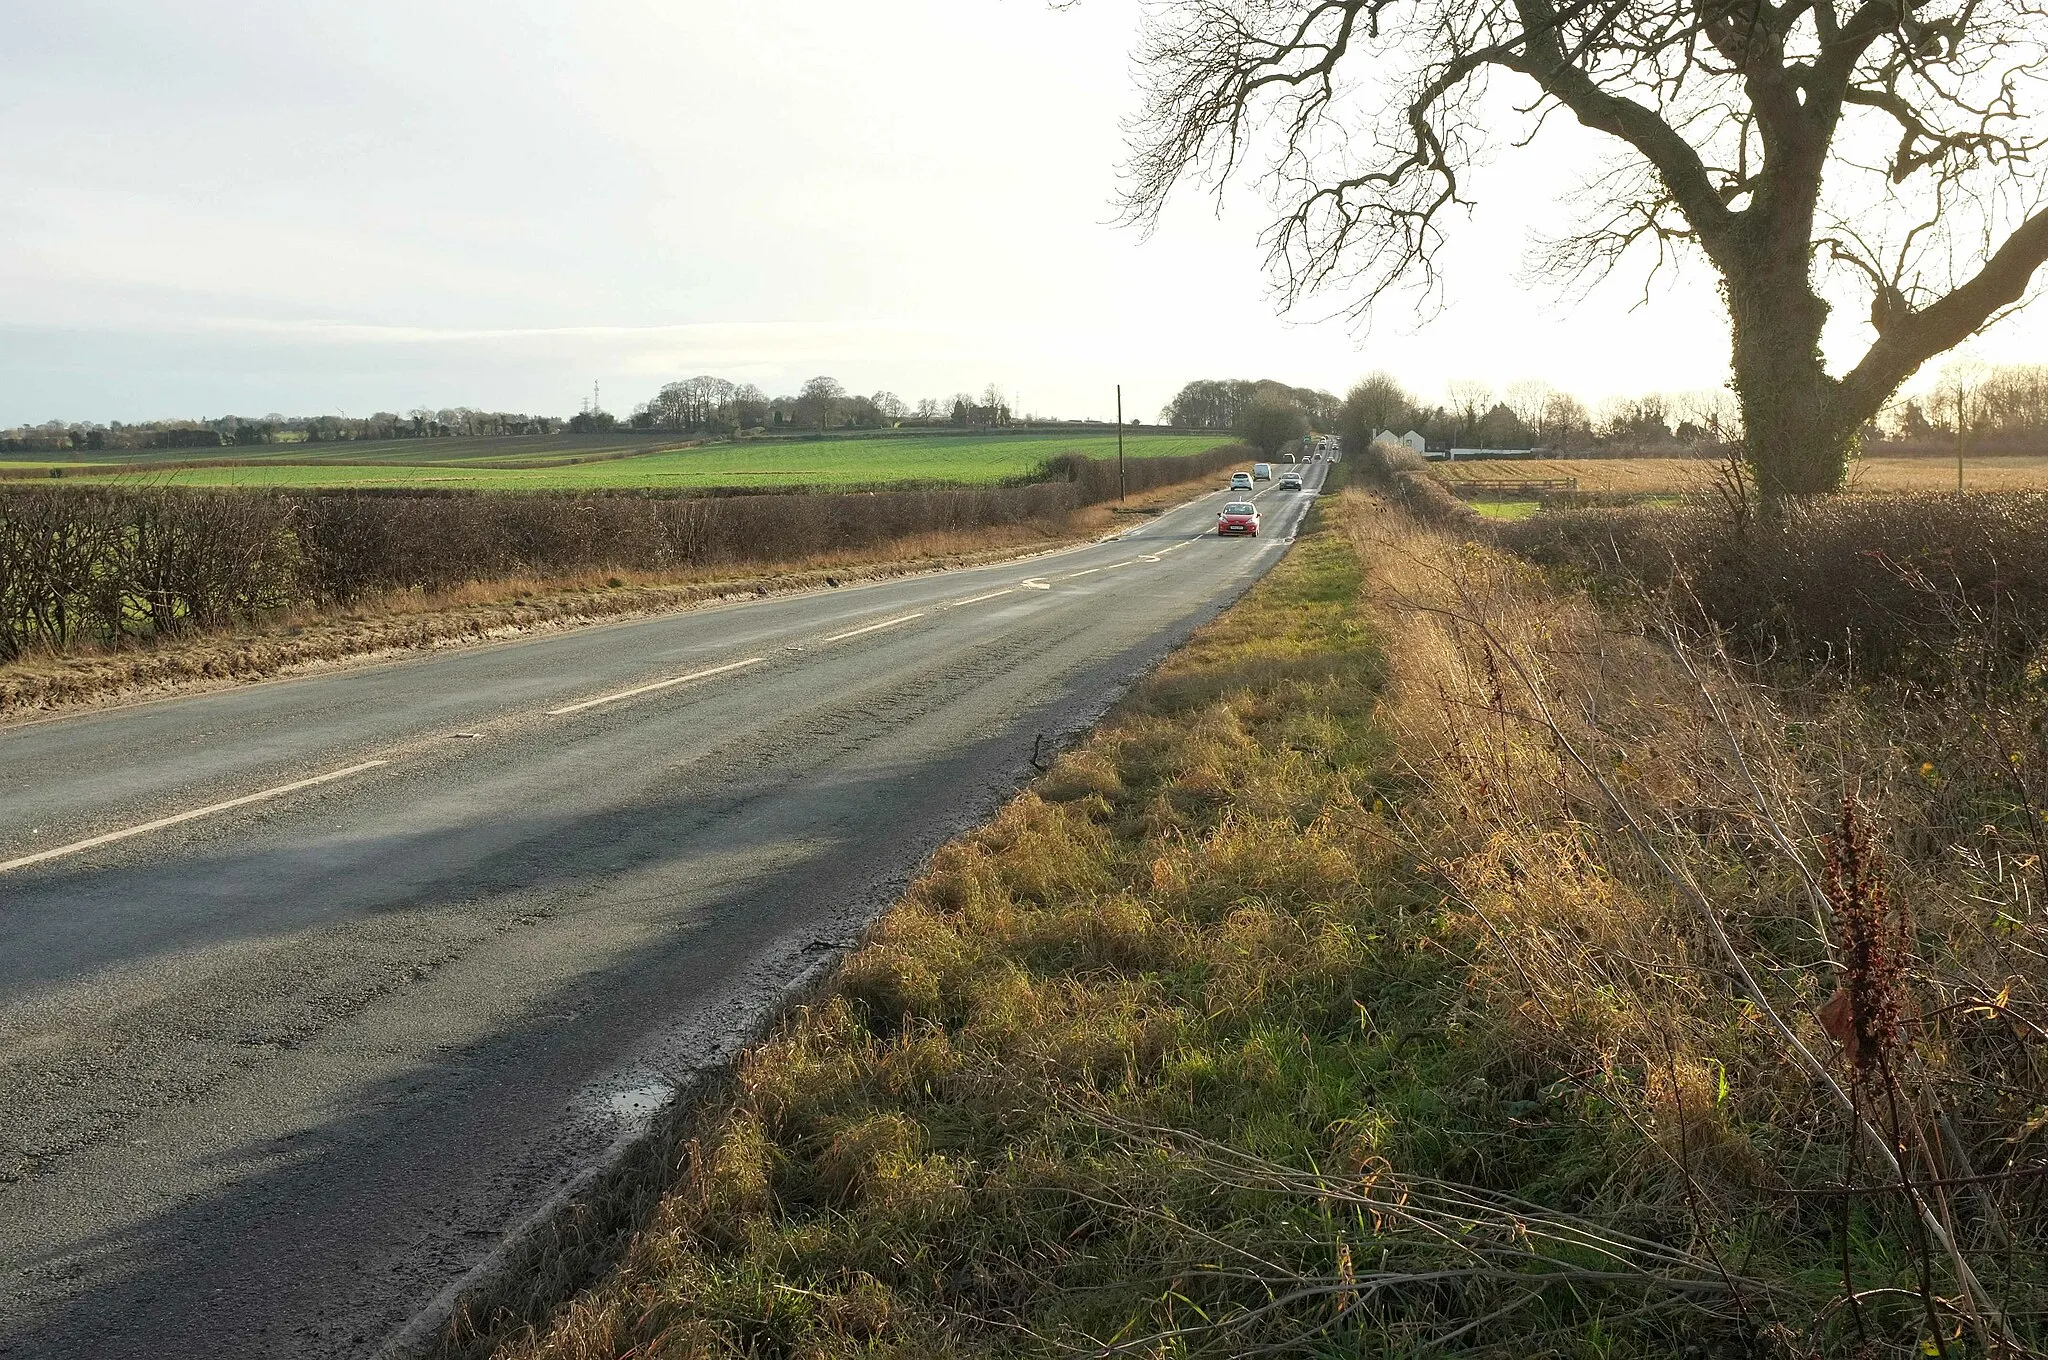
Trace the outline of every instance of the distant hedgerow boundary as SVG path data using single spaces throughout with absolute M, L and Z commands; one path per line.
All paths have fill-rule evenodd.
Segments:
M 391 590 L 435 591 L 510 575 L 542 576 L 614 568 L 661 571 L 800 560 L 822 554 L 870 549 L 907 537 L 1060 520 L 1077 509 L 1117 498 L 1120 478 L 1115 463 L 1069 455 L 1049 460 L 1030 479 L 1006 486 L 759 495 L 416 493 L 39 486 L 0 486 L 0 661 L 86 642 L 115 648 L 128 641 L 249 621 L 298 606 L 340 604 Z M 1132 493 L 1188 481 L 1252 459 L 1252 451 L 1232 444 L 1196 454 L 1128 460 L 1123 476 Z

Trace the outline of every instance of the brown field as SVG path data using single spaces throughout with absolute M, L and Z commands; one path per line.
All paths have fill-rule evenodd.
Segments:
M 1681 493 L 1705 487 L 1718 465 L 1711 459 L 1638 458 L 1630 459 L 1558 459 L 1441 463 L 1431 465 L 1442 475 L 1457 485 L 1562 477 L 1575 478 L 1580 491 L 1652 495 Z M 1931 457 L 1876 456 L 1858 460 L 1851 468 L 1850 489 L 1863 492 L 1936 491 L 1955 488 L 1955 461 Z M 2048 455 L 1982 457 L 1965 463 L 1965 488 L 1972 490 L 2048 490 Z

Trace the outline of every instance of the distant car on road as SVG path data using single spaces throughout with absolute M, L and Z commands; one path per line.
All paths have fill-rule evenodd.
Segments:
M 1303 481 L 1301 475 L 1296 472 L 1290 471 L 1282 474 L 1278 481 L 1278 488 L 1283 491 L 1299 491 L 1303 489 Z
M 1252 473 L 1240 471 L 1232 474 L 1228 489 L 1250 491 L 1254 489 Z
M 1258 536 L 1260 524 L 1260 516 L 1255 504 L 1248 502 L 1232 502 L 1226 504 L 1219 515 L 1217 530 L 1219 536 L 1245 535 Z
M 1261 462 L 1255 464 L 1252 473 L 1253 479 L 1263 481 L 1272 479 L 1273 473 L 1271 464 Z

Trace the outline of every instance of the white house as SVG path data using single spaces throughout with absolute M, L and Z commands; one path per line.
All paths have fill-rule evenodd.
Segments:
M 1381 430 L 1374 437 L 1374 442 L 1385 440 L 1398 444 L 1422 456 L 1426 451 L 1426 439 L 1419 433 L 1412 430 L 1398 435 L 1389 430 Z

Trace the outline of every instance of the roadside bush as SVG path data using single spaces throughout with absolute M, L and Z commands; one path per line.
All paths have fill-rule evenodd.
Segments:
M 1427 461 L 1408 447 L 1386 441 L 1373 441 L 1353 455 L 1369 483 L 1388 494 L 1417 519 L 1434 527 L 1457 528 L 1476 533 L 1484 524 L 1483 518 L 1468 504 L 1460 500 L 1431 469 Z
M 1121 485 L 1133 493 L 1186 482 L 1263 459 L 1265 455 L 1247 444 L 1231 444 L 1190 455 L 1125 460 Z M 1043 461 L 1025 483 L 1065 482 L 1078 488 L 1084 504 L 1095 504 L 1118 498 L 1120 487 L 1118 467 L 1114 459 L 1093 459 L 1073 454 L 1063 454 Z
M 1497 542 L 1536 561 L 1631 581 L 1672 597 L 1697 620 L 1725 631 L 1744 653 L 1844 667 L 1859 676 L 1935 680 L 1949 675 L 1959 661 L 2014 679 L 2038 658 L 2048 635 L 2048 495 L 2032 493 L 1836 497 L 1793 508 L 1780 520 L 1733 517 L 1713 506 L 1562 511 L 1496 527 Z

